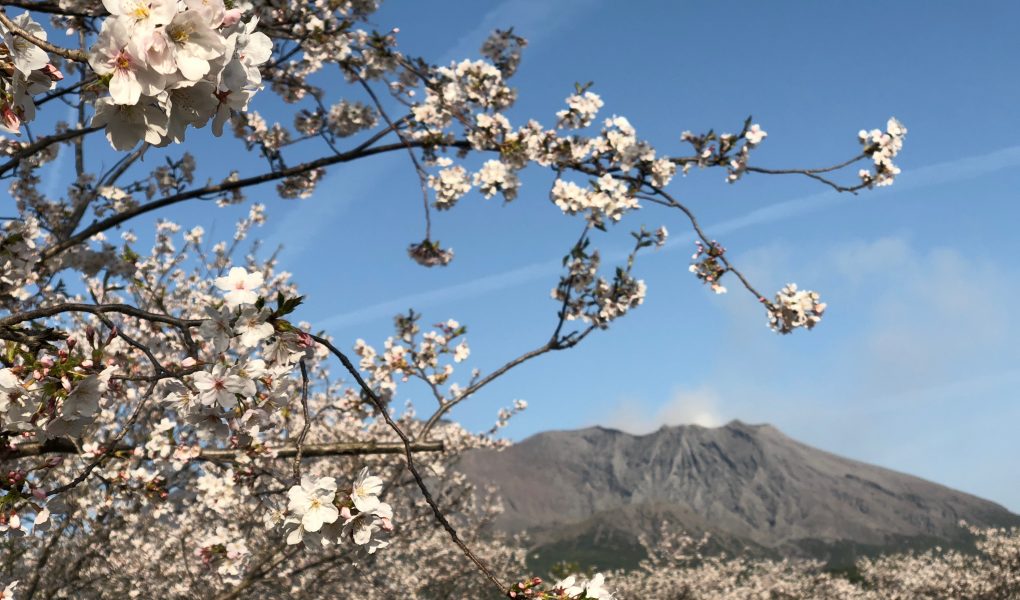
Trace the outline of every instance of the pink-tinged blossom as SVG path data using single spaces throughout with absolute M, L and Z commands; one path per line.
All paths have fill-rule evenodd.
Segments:
M 216 278 L 215 283 L 216 287 L 226 292 L 224 298 L 229 308 L 233 308 L 242 304 L 254 304 L 258 298 L 258 294 L 254 291 L 263 284 L 263 275 L 259 272 L 248 273 L 243 267 L 232 267 L 226 276 Z
M 184 0 L 184 2 L 190 12 L 194 12 L 202 16 L 207 26 L 214 29 L 222 25 L 227 26 L 231 25 L 224 22 L 227 10 L 223 0 Z
M 211 342 L 213 352 L 217 354 L 222 353 L 229 345 L 230 340 L 234 334 L 231 322 L 233 315 L 232 311 L 226 307 L 222 307 L 218 309 L 206 306 L 205 311 L 208 318 L 203 320 L 199 328 L 199 332 L 206 341 Z
M 274 333 L 274 326 L 267 321 L 272 312 L 266 307 L 261 310 L 257 310 L 253 307 L 246 307 L 242 310 L 235 327 L 235 331 L 238 335 L 240 343 L 245 347 L 250 348 L 257 347 L 260 342 Z
M 210 372 L 200 371 L 193 375 L 195 387 L 199 390 L 201 403 L 207 406 L 212 406 L 218 404 L 225 410 L 232 410 L 237 404 L 236 395 L 251 396 L 254 392 L 254 383 L 230 371 L 225 365 L 217 364 Z
M 109 19 L 104 22 L 97 40 L 90 50 L 88 57 L 89 63 L 98 75 L 111 77 L 109 83 L 110 94 L 116 104 L 136 105 L 142 95 L 153 96 L 163 91 L 165 80 L 163 75 L 150 68 L 145 59 L 145 52 L 141 44 L 142 37 L 136 37 L 123 21 L 116 19 Z

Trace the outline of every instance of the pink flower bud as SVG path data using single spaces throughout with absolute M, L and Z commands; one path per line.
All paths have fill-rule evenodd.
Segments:
M 0 116 L 4 125 L 16 133 L 19 133 L 20 126 L 21 122 L 19 117 L 17 114 L 9 105 L 5 105 L 0 111 Z
M 182 367 L 189 368 L 194 366 L 197 364 L 197 360 L 192 357 L 186 357 L 181 363 Z
M 241 10 L 237 8 L 234 8 L 227 11 L 224 16 L 222 26 L 225 27 L 230 27 L 234 25 L 239 22 L 242 14 Z
M 47 495 L 45 490 L 38 488 L 34 488 L 32 491 L 32 495 L 38 500 L 45 500 Z
M 64 77 L 62 73 L 51 63 L 43 67 L 41 70 L 51 81 L 56 82 L 61 81 Z

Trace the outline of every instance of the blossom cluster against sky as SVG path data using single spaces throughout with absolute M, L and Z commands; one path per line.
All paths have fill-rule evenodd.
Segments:
M 717 239 L 760 290 L 777 290 L 789 281 L 820 291 L 829 308 L 816 330 L 782 337 L 768 329 L 763 308 L 732 284 L 728 295 L 715 296 L 686 269 L 695 244 L 680 216 L 646 208 L 596 238 L 607 264 L 627 253 L 630 229 L 666 225 L 673 236 L 666 247 L 639 260 L 634 272 L 649 285 L 645 305 L 572 351 L 546 357 L 509 374 L 452 415 L 476 431 L 492 425 L 498 409 L 524 398 L 530 405 L 505 431 L 516 440 L 546 429 L 567 429 L 599 424 L 637 433 L 684 422 L 715 426 L 732 419 L 772 423 L 796 439 L 839 454 L 907 472 L 992 499 L 1020 512 L 1019 361 L 1020 318 L 1014 312 L 1020 281 L 1017 192 L 1020 176 L 1020 116 L 1016 111 L 1020 41 L 1012 32 L 1020 7 L 1006 0 L 972 5 L 946 2 L 856 3 L 630 3 L 626 9 L 605 0 L 509 0 L 485 3 L 445 0 L 426 3 L 389 2 L 375 18 L 381 29 L 400 26 L 400 49 L 441 62 L 478 56 L 477 49 L 491 28 L 511 26 L 530 41 L 514 83 L 521 97 L 508 116 L 552 122 L 576 83 L 592 82 L 605 103 L 600 116 L 623 115 L 663 153 L 682 152 L 681 131 L 737 131 L 749 114 L 770 133 L 751 158 L 761 167 L 814 167 L 836 163 L 858 151 L 857 130 L 881 127 L 894 115 L 911 131 L 897 163 L 904 170 L 892 187 L 851 196 L 837 194 L 805 178 L 750 175 L 730 186 L 719 169 L 678 177 L 670 189 L 697 212 L 708 234 Z M 422 239 L 421 194 L 406 155 L 393 154 L 334 169 L 310 200 L 279 201 L 272 186 L 249 195 L 268 204 L 267 248 L 284 245 L 280 258 L 309 298 L 297 316 L 330 333 L 347 349 L 359 337 L 378 345 L 392 330 L 391 316 L 414 306 L 429 324 L 455 318 L 468 326 L 472 365 L 487 370 L 547 340 L 556 317 L 549 293 L 581 222 L 565 216 L 547 199 L 551 176 L 525 176 L 520 197 L 508 205 L 473 194 L 448 213 L 434 215 L 434 236 L 456 251 L 456 259 L 444 269 L 423 269 L 406 258 L 407 244 Z M 166 214 L 186 227 L 202 223 L 212 239 L 229 234 L 237 212 L 199 202 Z M 198 150 L 217 147 L 206 130 L 188 137 Z M 206 165 L 238 159 L 207 152 Z M 272 118 L 274 107 L 252 105 Z

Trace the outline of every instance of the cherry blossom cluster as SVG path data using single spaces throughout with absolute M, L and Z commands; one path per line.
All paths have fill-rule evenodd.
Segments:
M 449 126 L 456 117 L 464 117 L 476 111 L 498 111 L 510 107 L 516 98 L 515 92 L 505 83 L 503 73 L 493 65 L 484 61 L 464 61 L 435 69 L 426 86 L 426 99 L 412 108 L 412 114 L 422 129 L 415 134 L 419 138 L 426 138 L 432 135 L 442 135 L 441 131 Z
M 447 166 L 452 164 L 451 160 L 443 158 L 439 164 L 448 165 L 435 175 L 431 175 L 428 180 L 428 185 L 436 192 L 435 199 L 435 207 L 442 210 L 451 209 L 460 198 L 471 190 L 471 180 L 466 170 L 461 166 Z
M 618 598 L 674 597 L 707 600 L 718 598 L 765 598 L 780 597 L 796 600 L 835 598 L 850 600 L 905 600 L 917 598 L 946 598 L 974 600 L 986 598 L 1012 598 L 1020 588 L 1020 529 L 965 527 L 976 538 L 975 552 L 935 549 L 920 553 L 909 552 L 889 554 L 873 559 L 862 559 L 855 564 L 860 576 L 850 579 L 825 571 L 822 562 L 791 560 L 775 561 L 742 556 L 730 557 L 708 552 L 709 537 L 695 538 L 664 524 L 657 536 L 641 536 L 641 542 L 648 556 L 636 570 L 610 572 L 613 590 Z
M 551 200 L 566 214 L 587 213 L 588 221 L 595 225 L 602 225 L 605 218 L 618 222 L 626 212 L 640 207 L 628 183 L 615 178 L 608 173 L 600 177 L 589 187 L 582 187 L 572 182 L 556 179 L 550 194 Z
M 47 493 L 28 478 L 32 471 L 18 469 L 0 473 L 0 492 L 4 492 L 0 499 L 0 534 L 11 535 L 18 533 L 27 535 L 29 527 L 32 531 L 41 530 L 50 524 L 50 510 L 46 505 Z M 59 462 L 50 460 L 33 469 L 37 471 L 58 466 Z
M 118 344 L 113 335 L 104 340 L 90 330 L 85 332 L 86 347 L 78 347 L 77 338 L 67 338 L 65 347 L 57 349 L 55 353 L 36 356 L 28 352 L 13 352 L 9 356 L 14 359 L 14 366 L 0 370 L 0 427 L 7 432 L 40 432 L 47 436 L 78 435 L 100 412 L 100 399 L 106 392 L 117 366 L 104 364 L 103 356 Z
M 691 145 L 695 152 L 696 160 L 685 162 L 683 168 L 685 175 L 694 165 L 702 168 L 715 165 L 724 165 L 728 169 L 727 182 L 733 183 L 740 179 L 746 171 L 751 150 L 757 147 L 768 135 L 759 124 L 753 124 L 749 118 L 745 121 L 742 131 L 738 134 L 727 133 L 717 134 L 713 131 L 699 135 L 685 130 L 681 135 L 681 140 Z
M 592 91 L 580 91 L 566 99 L 567 109 L 559 111 L 556 115 L 562 127 L 575 128 L 585 128 L 591 125 L 604 104 L 600 96 Z
M 508 591 L 507 597 L 515 599 L 556 600 L 612 600 L 617 597 L 605 587 L 605 578 L 602 573 L 597 573 L 587 580 L 571 575 L 556 583 L 551 588 L 545 589 L 542 578 L 536 577 L 518 583 Z
M 725 252 L 725 248 L 713 240 L 707 247 L 698 239 L 695 241 L 696 251 L 692 256 L 692 263 L 689 267 L 689 271 L 695 274 L 699 280 L 709 285 L 716 294 L 726 293 L 727 289 L 719 282 L 728 269 L 720 260 Z
M 859 141 L 864 147 L 864 154 L 872 159 L 874 166 L 873 172 L 862 168 L 858 173 L 863 183 L 870 187 L 879 187 L 892 185 L 896 177 L 901 171 L 892 161 L 902 149 L 907 130 L 896 118 L 890 118 L 887 123 L 885 132 L 875 128 L 870 131 L 861 130 L 858 135 Z
M 976 553 L 953 550 L 944 551 L 940 548 L 921 553 L 897 554 L 861 561 L 859 565 L 865 584 L 880 591 L 888 598 L 957 598 L 971 600 L 983 598 L 1010 598 L 1020 592 L 1020 528 L 981 528 L 960 523 L 976 540 Z
M 425 267 L 444 266 L 450 263 L 454 257 L 454 252 L 452 248 L 443 248 L 438 240 L 425 239 L 422 242 L 409 245 L 408 250 L 409 257 L 417 263 Z
M 753 124 L 740 134 L 745 142 L 735 156 L 729 160 L 727 182 L 732 183 L 740 179 L 747 167 L 750 151 L 763 141 L 767 134 L 758 124 Z M 720 152 L 725 154 L 735 142 L 734 136 L 730 134 L 723 134 L 720 138 Z
M 251 554 L 246 541 L 241 533 L 224 526 L 218 526 L 214 532 L 200 541 L 194 552 L 201 562 L 203 568 L 208 569 L 214 568 L 217 574 L 228 579 L 235 579 L 241 576 L 245 559 Z
M 287 493 L 289 502 L 285 511 L 267 515 L 267 525 L 271 527 L 280 526 L 289 531 L 286 540 L 289 545 L 302 543 L 307 547 L 313 549 L 343 544 L 345 540 L 352 540 L 356 545 L 365 547 L 370 555 L 389 544 L 387 536 L 393 529 L 392 519 L 393 513 L 392 507 L 378 498 L 384 484 L 381 478 L 368 474 L 368 468 L 363 468 L 349 488 L 339 489 L 334 477 L 317 478 L 303 477 L 299 485 L 292 486 Z
M 93 125 L 105 127 L 108 140 L 116 150 L 129 150 L 142 141 L 155 145 L 183 142 L 188 127 L 203 128 L 212 118 L 214 134 L 220 135 L 232 112 L 245 110 L 263 81 L 259 66 L 268 61 L 272 52 L 272 41 L 263 33 L 255 30 L 258 24 L 257 16 L 243 22 L 240 8 L 227 9 L 223 0 L 152 0 L 144 3 L 134 0 L 104 0 L 103 4 L 111 16 L 104 20 L 97 39 L 88 52 L 88 62 L 110 93 L 96 101 Z
M 39 249 L 37 243 L 42 234 L 38 218 L 31 217 L 21 221 L 14 220 L 4 223 L 2 238 L 0 238 L 0 297 L 6 300 L 23 301 L 31 296 L 31 291 L 41 275 L 36 267 L 39 260 Z
M 768 324 L 774 330 L 783 334 L 788 334 L 799 328 L 811 329 L 819 323 L 826 308 L 826 304 L 821 302 L 818 292 L 806 290 L 799 290 L 796 284 L 790 283 L 784 287 L 776 294 L 775 299 L 768 307 Z
M 590 250 L 590 240 L 586 234 L 563 260 L 566 273 L 562 275 L 559 284 L 551 291 L 551 297 L 562 305 L 561 316 L 568 321 L 578 320 L 604 329 L 612 322 L 643 303 L 647 290 L 645 281 L 634 278 L 631 273 L 637 253 L 644 248 L 662 246 L 665 242 L 667 233 L 664 227 L 652 232 L 642 229 L 631 234 L 636 240 L 634 248 L 628 257 L 626 267 L 617 267 L 611 280 L 598 275 L 601 263 L 599 250 Z
M 511 28 L 506 30 L 496 29 L 482 44 L 481 53 L 500 70 L 504 78 L 512 77 L 519 66 L 523 49 L 527 46 L 527 39 L 515 34 Z
M 63 78 L 63 74 L 50 61 L 48 54 L 35 44 L 0 25 L 0 33 L 4 34 L 0 47 L 0 130 L 20 135 L 21 123 L 35 120 L 36 106 L 33 97 L 51 89 Z M 46 41 L 47 31 L 26 12 L 11 19 L 12 23 L 18 28 L 39 40 Z
M 421 316 L 413 311 L 395 318 L 396 334 L 386 339 L 381 354 L 372 346 L 359 338 L 353 348 L 360 359 L 360 369 L 368 374 L 367 381 L 380 398 L 387 402 L 393 397 L 398 381 L 405 382 L 412 378 L 424 381 L 437 393 L 441 386 L 449 384 L 449 389 L 443 397 L 444 401 L 456 399 L 462 388 L 450 380 L 455 370 L 454 363 L 463 363 L 470 355 L 470 349 L 464 337 L 467 331 L 466 327 L 451 319 L 445 322 L 435 324 L 434 329 L 422 333 L 418 322 Z

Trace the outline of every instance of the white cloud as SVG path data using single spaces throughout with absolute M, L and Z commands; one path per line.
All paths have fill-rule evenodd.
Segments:
M 612 408 L 610 413 L 600 420 L 600 424 L 634 434 L 646 434 L 665 426 L 685 425 L 690 424 L 706 427 L 718 427 L 726 422 L 721 414 L 719 393 L 712 388 L 705 386 L 697 388 L 676 390 L 667 402 L 651 412 L 648 409 L 650 402 L 646 399 L 623 399 Z

